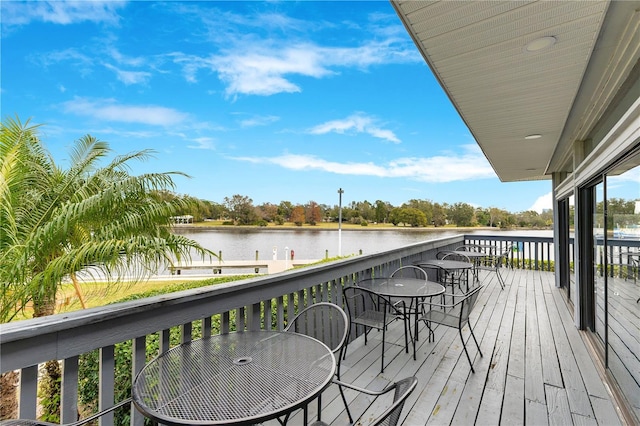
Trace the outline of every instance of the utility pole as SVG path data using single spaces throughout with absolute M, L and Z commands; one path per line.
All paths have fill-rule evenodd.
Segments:
M 342 210 L 342 194 L 345 192 L 340 187 L 338 191 L 339 197 L 339 218 L 338 239 L 338 256 L 341 256 L 341 240 Z

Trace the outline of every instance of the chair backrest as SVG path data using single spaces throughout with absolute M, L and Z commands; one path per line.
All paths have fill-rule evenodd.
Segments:
M 401 380 L 395 383 L 394 392 L 393 404 L 384 411 L 381 416 L 376 419 L 372 424 L 376 426 L 394 426 L 398 423 L 402 409 L 408 397 L 416 388 L 418 380 L 415 376 L 413 376 Z
M 505 262 L 508 264 L 509 260 L 509 257 L 511 253 L 511 250 L 509 249 L 505 249 L 507 250 L 502 251 L 499 256 L 500 263 Z
M 448 250 L 444 250 L 442 251 L 438 251 L 436 255 L 436 259 L 440 260 L 444 258 L 443 257 L 452 252 Z
M 391 273 L 390 277 L 414 278 L 428 280 L 427 274 L 425 270 L 417 266 L 413 265 L 406 265 L 398 268 Z
M 348 317 L 344 310 L 339 306 L 335 304 L 326 302 L 318 302 L 304 309 L 288 323 L 284 330 L 307 335 L 316 339 L 322 342 L 326 345 L 335 353 L 340 355 L 345 344 L 349 329 L 350 322 Z
M 460 313 L 460 321 L 459 326 L 461 327 L 468 322 L 469 316 L 475 304 L 480 291 L 484 286 L 480 285 L 474 287 L 462 296 L 461 302 Z
M 105 414 L 122 407 L 132 402 L 132 398 L 131 397 L 119 402 L 108 408 L 72 423 L 63 424 L 66 426 L 78 426 L 83 425 L 97 419 Z M 0 426 L 60 426 L 60 424 L 28 419 L 13 419 L 9 420 L 0 421 Z
M 351 286 L 343 288 L 343 297 L 350 318 L 352 319 L 357 317 L 362 313 L 366 311 L 379 310 L 379 304 L 378 295 L 367 289 L 356 286 Z

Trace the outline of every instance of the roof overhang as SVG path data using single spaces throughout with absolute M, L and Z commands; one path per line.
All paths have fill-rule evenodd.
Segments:
M 551 178 L 551 173 L 561 171 L 571 159 L 574 141 L 587 139 L 611 105 L 639 58 L 640 3 L 636 1 L 451 1 L 390 0 L 393 6 L 422 55 L 471 132 L 501 181 L 508 182 Z

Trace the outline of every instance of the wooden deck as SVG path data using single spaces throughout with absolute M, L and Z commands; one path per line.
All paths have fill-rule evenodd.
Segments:
M 380 373 L 380 333 L 372 331 L 367 346 L 361 338 L 351 343 L 342 366 L 342 380 L 364 387 L 381 389 L 390 382 L 412 375 L 418 376 L 418 388 L 409 398 L 402 412 L 401 425 L 548 425 L 616 425 L 622 422 L 567 308 L 562 290 L 554 288 L 554 274 L 547 272 L 516 270 L 504 270 L 507 287 L 502 291 L 494 273 L 483 272 L 481 277 L 485 286 L 471 315 L 471 321 L 484 356 L 480 357 L 472 341 L 467 346 L 474 361 L 475 375 L 471 372 L 456 329 L 438 327 L 435 331 L 435 342 L 428 343 L 426 330 L 421 332 L 416 361 L 404 351 L 402 324 L 398 323 L 388 331 L 385 360 L 387 364 L 384 373 Z M 336 425 L 347 425 L 348 420 L 336 387 L 332 385 L 322 396 L 322 421 Z M 347 391 L 353 415 L 366 414 L 364 423 L 387 405 L 388 401 L 380 397 L 372 404 L 371 397 Z M 317 404 L 313 403 L 309 409 L 311 419 L 315 418 Z M 292 420 L 291 424 L 302 424 L 299 412 Z M 465 339 L 470 338 L 469 331 L 464 329 Z

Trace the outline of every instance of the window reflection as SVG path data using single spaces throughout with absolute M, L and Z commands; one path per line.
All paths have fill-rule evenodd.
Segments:
M 607 366 L 621 388 L 635 413 L 640 419 L 640 289 L 638 275 L 638 267 L 640 263 L 640 154 L 621 164 L 606 175 L 606 227 L 608 243 L 605 252 L 607 268 L 606 273 L 596 276 L 595 290 L 596 294 L 596 334 L 605 344 Z M 596 217 L 602 222 L 602 205 L 605 200 L 598 195 L 596 210 Z M 602 245 L 597 250 L 603 250 Z

